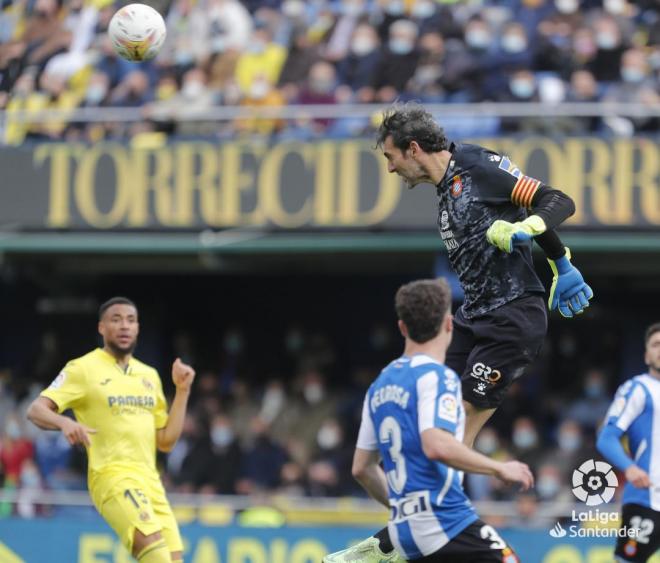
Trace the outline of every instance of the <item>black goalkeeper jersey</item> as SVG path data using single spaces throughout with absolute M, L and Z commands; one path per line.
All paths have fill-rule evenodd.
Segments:
M 486 232 L 495 220 L 500 219 L 511 222 L 517 222 L 525 219 L 535 192 L 542 185 L 539 181 L 525 175 L 506 157 L 476 145 L 456 143 L 449 148 L 452 155 L 445 175 L 437 186 L 439 205 L 438 225 L 441 237 L 445 244 L 452 267 L 458 276 L 465 294 L 463 313 L 466 318 L 472 318 L 486 313 L 523 295 L 544 293 L 544 288 L 534 270 L 531 253 L 531 243 L 515 246 L 511 254 L 501 251 L 487 241 Z

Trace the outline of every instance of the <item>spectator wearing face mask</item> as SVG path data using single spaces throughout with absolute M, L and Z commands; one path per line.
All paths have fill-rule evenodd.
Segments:
M 285 48 L 273 42 L 269 30 L 265 27 L 258 27 L 254 32 L 245 51 L 240 55 L 236 64 L 235 79 L 242 92 L 248 95 L 256 77 L 263 77 L 271 86 L 276 84 L 285 61 L 287 53 Z
M 481 67 L 479 72 L 483 74 L 483 87 L 486 92 L 495 92 L 502 91 L 506 85 L 508 72 L 515 68 L 531 68 L 533 56 L 528 44 L 528 38 L 524 27 L 516 21 L 510 21 L 503 26 L 494 50 L 490 52 L 481 59 Z
M 610 16 L 603 16 L 595 21 L 594 27 L 597 50 L 593 60 L 589 63 L 588 68 L 595 75 L 597 82 L 615 82 L 620 79 L 620 71 L 622 58 L 625 48 L 624 41 L 621 30 L 616 20 Z
M 348 448 L 344 438 L 343 429 L 336 418 L 328 418 L 322 424 L 318 431 L 316 439 L 316 452 L 313 456 L 307 472 L 308 486 L 308 495 L 313 496 L 340 496 L 346 494 L 353 489 L 353 481 L 350 477 L 353 454 L 353 448 Z
M 252 108 L 265 107 L 280 107 L 285 105 L 286 101 L 282 93 L 273 86 L 268 76 L 258 74 L 253 77 L 248 89 L 244 94 L 240 101 L 240 106 L 248 106 Z M 265 119 L 256 115 L 253 117 L 248 117 L 236 120 L 233 124 L 239 133 L 268 135 L 276 133 L 285 127 L 285 121 L 278 118 Z
M 544 502 L 550 502 L 562 500 L 570 500 L 571 481 L 565 480 L 566 468 L 560 467 L 552 461 L 548 461 L 539 467 L 536 473 L 535 489 L 540 500 Z
M 243 453 L 236 437 L 231 419 L 223 414 L 218 414 L 212 419 L 209 434 L 209 458 L 207 464 L 198 458 L 194 461 L 204 467 L 200 492 L 212 494 L 235 494 Z
M 643 50 L 635 48 L 623 52 L 619 73 L 621 81 L 611 86 L 604 96 L 604 101 L 628 104 L 638 106 L 657 107 L 660 103 L 660 96 L 657 91 L 660 85 L 651 75 L 648 60 Z M 631 135 L 636 132 L 643 132 L 656 133 L 660 124 L 660 118 L 655 116 L 640 117 L 612 118 L 604 120 L 607 124 L 621 135 Z
M 601 423 L 609 407 L 610 401 L 607 386 L 607 379 L 604 373 L 598 369 L 592 369 L 585 374 L 581 398 L 579 398 L 568 407 L 564 417 L 578 422 L 584 429 L 594 432 Z
M 538 464 L 542 455 L 542 446 L 536 425 L 532 419 L 528 417 L 519 417 L 513 421 L 512 428 L 511 443 L 514 458 L 519 459 L 527 464 L 534 469 Z
M 303 87 L 300 92 L 297 102 L 302 105 L 322 104 L 328 105 L 337 103 L 336 91 L 337 83 L 337 77 L 335 67 L 327 61 L 318 61 L 310 68 L 309 75 Z M 318 134 L 323 132 L 332 125 L 333 120 L 326 118 L 314 118 L 308 123 L 314 133 Z
M 573 471 L 576 468 L 586 459 L 594 457 L 598 455 L 593 446 L 587 443 L 581 426 L 575 421 L 570 419 L 565 419 L 559 426 L 556 433 L 556 442 L 557 446 L 554 451 L 546 452 L 546 459 L 558 465 L 562 471 L 562 477 L 568 482 Z
M 390 27 L 387 44 L 381 50 L 381 57 L 375 69 L 371 83 L 371 87 L 376 91 L 376 99 L 381 102 L 389 103 L 395 100 L 400 93 L 404 91 L 406 85 L 415 72 L 419 59 L 419 52 L 416 47 L 418 31 L 417 25 L 410 20 L 402 19 L 394 22 Z
M 354 93 L 369 87 L 374 77 L 374 73 L 383 54 L 380 48 L 380 41 L 376 29 L 368 23 L 362 23 L 356 27 L 350 42 L 348 55 L 338 63 L 337 68 L 338 82 L 342 85 L 346 86 Z
M 498 95 L 498 100 L 502 102 L 514 102 L 518 103 L 535 102 L 539 102 L 538 85 L 535 75 L 527 69 L 519 69 L 514 71 L 509 75 L 506 89 Z M 501 127 L 503 132 L 513 133 L 535 131 L 539 123 L 540 117 L 503 117 L 501 121 Z
M 327 389 L 324 375 L 314 367 L 310 366 L 302 371 L 297 378 L 294 395 L 287 401 L 287 407 L 274 420 L 271 426 L 271 435 L 283 443 L 293 440 L 300 445 L 300 455 L 296 456 L 299 462 L 303 464 L 309 461 L 309 457 L 315 450 L 318 431 L 325 420 L 333 416 L 337 406 L 337 397 Z

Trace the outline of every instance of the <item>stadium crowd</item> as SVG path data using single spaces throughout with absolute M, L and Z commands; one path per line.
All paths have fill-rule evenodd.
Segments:
M 263 342 L 251 342 L 248 332 L 237 327 L 226 329 L 221 339 L 221 359 L 215 363 L 204 360 L 192 334 L 185 332 L 174 334 L 171 348 L 175 354 L 202 367 L 195 383 L 182 437 L 172 452 L 158 461 L 168 491 L 214 494 L 331 496 L 364 496 L 363 492 L 353 480 L 350 469 L 364 392 L 381 367 L 400 354 L 401 339 L 383 323 L 375 323 L 367 335 L 352 369 L 345 369 L 339 344 L 329 335 L 318 330 L 306 331 L 292 324 L 283 335 L 284 360 L 273 365 Z M 621 365 L 616 331 L 602 325 L 597 339 L 588 337 L 589 331 L 575 331 L 570 327 L 552 332 L 542 353 L 524 377 L 512 386 L 508 399 L 474 444 L 479 451 L 499 459 L 516 458 L 529 463 L 537 477 L 534 492 L 522 496 L 490 477 L 467 475 L 466 485 L 473 500 L 515 500 L 522 504 L 521 514 L 541 501 L 571 500 L 570 473 L 586 459 L 597 455 L 594 449 L 595 432 L 622 377 L 615 367 Z M 62 366 L 57 335 L 45 333 L 31 370 L 34 380 L 9 368 L 0 371 L 0 480 L 8 490 L 82 490 L 85 486 L 85 456 L 82 448 L 72 448 L 60 433 L 41 431 L 26 422 L 25 408 Z M 17 504 L 14 510 L 27 517 L 46 509 L 33 500 Z M 269 358 L 267 365 L 251 362 L 256 349 Z M 172 391 L 166 364 L 160 368 L 166 390 Z M 0 515 L 12 510 L 10 503 L 0 507 Z M 526 525 L 535 525 L 530 516 Z
M 318 104 L 381 103 L 410 99 L 429 103 L 542 101 L 546 103 L 610 101 L 657 107 L 660 70 L 660 15 L 655 0 L 482 0 L 473 2 L 414 0 L 153 0 L 165 18 L 169 36 L 156 60 L 137 64 L 116 57 L 107 34 L 108 23 L 120 4 L 109 0 L 3 0 L 0 18 L 0 108 L 7 111 L 2 137 L 5 144 L 19 144 L 28 139 L 99 140 L 155 132 L 197 137 L 234 138 L 238 135 L 275 135 L 278 139 L 365 134 L 371 126 L 370 118 L 318 118 L 302 116 L 294 120 L 244 118 L 221 124 L 194 118 L 217 106 L 277 106 Z M 453 136 L 524 132 L 561 133 L 610 132 L 620 135 L 657 131 L 658 117 L 553 119 L 536 116 L 521 118 L 459 118 L 445 123 Z M 102 107 L 142 108 L 142 122 L 71 123 L 64 119 L 33 122 L 12 118 L 12 112 Z

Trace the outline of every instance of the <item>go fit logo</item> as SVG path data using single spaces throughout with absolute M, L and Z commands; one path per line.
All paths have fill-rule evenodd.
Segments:
M 610 501 L 614 496 L 618 484 L 618 480 L 611 466 L 606 462 L 589 459 L 572 472 L 572 492 L 577 498 L 588 506 L 597 506 Z M 619 528 L 583 527 L 580 523 L 587 522 L 591 523 L 596 522 L 602 525 L 607 525 L 619 521 L 619 513 L 596 510 L 592 510 L 577 512 L 573 510 L 571 514 L 571 521 L 575 523 L 568 526 L 568 531 L 558 521 L 548 533 L 554 538 L 571 537 L 624 537 L 637 538 L 640 532 L 639 528 L 631 528 L 624 526 Z

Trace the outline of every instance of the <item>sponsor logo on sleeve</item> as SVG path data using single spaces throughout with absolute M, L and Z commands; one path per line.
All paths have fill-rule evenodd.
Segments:
M 458 419 L 458 403 L 456 397 L 450 393 L 445 393 L 438 398 L 438 417 L 445 420 L 455 423 Z
M 49 387 L 51 389 L 57 389 L 61 387 L 64 383 L 66 378 L 66 373 L 62 370 L 51 383 Z

